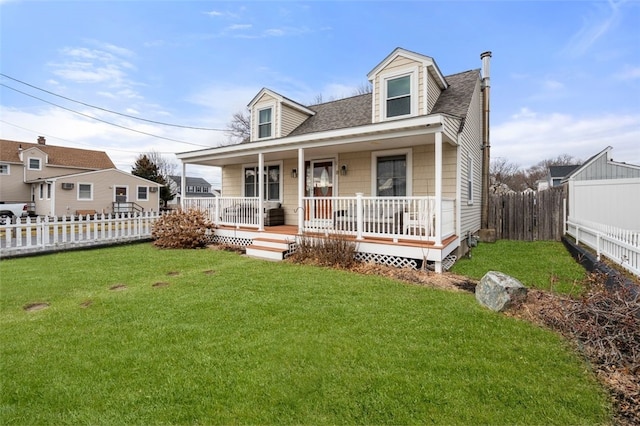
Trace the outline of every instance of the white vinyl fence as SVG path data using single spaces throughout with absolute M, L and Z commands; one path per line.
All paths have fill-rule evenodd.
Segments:
M 568 234 L 575 238 L 577 244 L 583 244 L 596 251 L 598 260 L 603 256 L 618 264 L 635 275 L 640 277 L 640 232 L 627 230 L 583 220 L 579 220 L 569 217 L 566 223 Z
M 157 212 L 142 212 L 113 216 L 101 214 L 90 216 L 64 216 L 60 218 L 39 217 L 33 218 L 28 217 L 16 219 L 14 224 L 9 218 L 5 223 L 0 223 L 0 257 L 7 257 L 27 253 L 41 252 L 133 241 L 150 238 L 153 224 L 161 215 Z

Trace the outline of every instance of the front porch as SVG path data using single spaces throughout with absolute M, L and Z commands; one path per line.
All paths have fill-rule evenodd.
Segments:
M 214 242 L 249 247 L 248 253 L 253 250 L 259 250 L 254 246 L 264 246 L 265 258 L 285 258 L 288 251 L 294 249 L 297 238 L 335 235 L 354 240 L 359 260 L 397 266 L 424 267 L 429 263 L 438 273 L 447 268 L 452 252 L 459 246 L 460 240 L 456 233 L 456 200 L 446 198 L 439 201 L 436 197 L 367 197 L 357 193 L 355 197 L 303 197 L 303 207 L 296 209 L 298 224 L 289 223 L 277 226 L 265 225 L 270 207 L 256 197 L 225 197 L 184 199 L 184 208 L 193 208 L 206 212 L 207 216 L 216 226 L 213 238 Z M 273 252 L 280 248 L 280 253 L 272 257 L 266 252 Z

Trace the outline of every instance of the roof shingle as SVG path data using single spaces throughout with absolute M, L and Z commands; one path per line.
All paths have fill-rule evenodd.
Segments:
M 0 161 L 11 163 L 21 163 L 19 155 L 20 147 L 24 151 L 33 148 L 37 148 L 48 155 L 48 165 L 79 168 L 91 170 L 107 169 L 116 168 L 114 164 L 104 151 L 98 151 L 56 146 L 43 144 L 4 140 L 0 139 Z

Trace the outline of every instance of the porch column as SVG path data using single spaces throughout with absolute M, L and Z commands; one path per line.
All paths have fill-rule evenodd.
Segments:
M 258 155 L 258 204 L 257 208 L 258 212 L 258 231 L 264 231 L 264 215 L 263 213 L 264 209 L 263 205 L 264 195 L 264 155 L 261 151 Z
M 297 191 L 298 195 L 298 205 L 297 209 L 298 221 L 298 234 L 302 234 L 304 229 L 304 219 L 305 217 L 304 202 L 303 198 L 304 196 L 306 175 L 305 177 L 305 168 L 304 149 L 299 147 L 298 152 L 298 171 L 297 175 L 298 179 L 298 187 Z
M 180 206 L 183 211 L 185 207 L 185 200 L 184 202 L 186 191 L 186 164 L 183 160 L 182 163 L 182 174 L 180 187 Z
M 442 247 L 442 174 L 443 170 L 442 161 L 442 131 L 435 132 L 435 247 Z

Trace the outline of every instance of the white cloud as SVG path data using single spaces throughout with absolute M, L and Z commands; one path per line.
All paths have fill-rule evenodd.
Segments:
M 617 80 L 627 81 L 640 79 L 640 66 L 633 67 L 627 65 L 620 71 L 614 74 L 614 78 L 619 79 Z
M 493 124 L 491 130 L 492 157 L 502 157 L 523 167 L 527 167 L 545 159 L 554 158 L 562 154 L 567 154 L 580 159 L 586 159 L 608 146 L 612 146 L 618 160 L 640 165 L 640 114 L 632 115 L 622 115 L 608 114 L 578 117 L 567 114 L 553 113 L 539 113 L 523 108 L 506 122 Z
M 235 24 L 227 28 L 230 30 L 234 30 L 232 31 L 238 30 L 242 30 L 249 29 L 253 28 L 251 24 Z
M 620 16 L 620 8 L 627 1 L 622 1 L 616 2 L 611 0 L 606 3 L 594 3 L 595 9 L 587 16 L 583 17 L 583 25 L 572 37 L 561 52 L 561 54 L 576 57 L 586 54 L 597 41 L 603 37 L 614 28 L 618 21 Z

